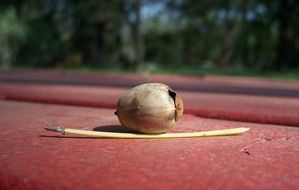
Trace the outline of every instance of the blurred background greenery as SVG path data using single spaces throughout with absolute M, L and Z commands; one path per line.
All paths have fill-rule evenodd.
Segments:
M 262 76 L 299 79 L 299 4 L 297 0 L 278 0 L 274 1 L 260 0 L 243 1 L 239 0 L 200 0 L 111 0 L 107 1 L 91 0 L 13 0 L 0 2 L 0 57 L 1 69 L 6 70 L 16 68 L 48 68 L 69 69 L 138 72 L 161 72 L 198 75 L 211 74 Z

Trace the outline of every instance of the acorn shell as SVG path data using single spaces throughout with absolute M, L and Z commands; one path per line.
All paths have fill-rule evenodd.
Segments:
M 118 117 L 121 124 L 126 127 L 134 131 L 152 134 L 165 133 L 171 128 L 175 126 L 175 122 L 182 116 L 183 112 L 183 103 L 181 98 L 171 88 L 166 85 L 159 83 L 147 83 L 135 87 L 126 92 L 124 95 L 122 95 L 118 101 L 116 114 Z

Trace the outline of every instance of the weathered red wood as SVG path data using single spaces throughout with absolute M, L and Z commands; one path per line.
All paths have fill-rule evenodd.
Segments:
M 225 94 L 220 94 L 199 92 L 179 91 L 179 93 L 183 98 L 185 106 L 185 113 L 191 113 L 202 117 L 250 122 L 277 124 L 295 126 L 299 126 L 299 98 L 275 97 L 253 96 L 247 95 Z M 99 87 L 82 86 L 62 85 L 36 85 L 14 84 L 0 84 L 0 89 L 7 100 L 27 101 L 47 103 L 56 104 L 75 105 L 95 107 L 114 108 L 118 99 L 127 89 L 125 88 Z
M 173 75 L 150 75 L 110 73 L 112 74 L 93 72 L 78 72 L 64 71 L 42 70 L 20 70 L 18 71 L 14 71 L 0 72 L 0 82 L 8 82 L 12 83 L 16 82 L 29 83 L 54 84 L 65 84 L 107 86 L 126 87 L 130 87 L 147 82 L 160 82 L 169 85 L 178 90 L 182 90 L 217 93 L 240 94 L 262 95 L 266 96 L 299 97 L 299 83 L 292 81 L 283 81 L 257 78 L 235 77 L 217 77 L 203 76 L 197 77 Z
M 274 125 L 266 125 L 199 118 L 186 114 L 178 123 L 173 132 L 212 130 L 237 127 L 248 127 L 252 129 L 244 135 L 207 138 L 168 139 L 161 140 L 109 139 L 75 138 L 67 136 L 62 136 L 43 130 L 43 126 L 48 123 L 56 123 L 73 128 L 105 130 L 121 130 L 116 117 L 113 114 L 114 110 L 110 109 L 91 108 L 6 101 L 0 101 L 0 189 L 139 189 L 223 189 L 299 189 L 299 161 L 298 157 L 299 149 L 299 128 Z

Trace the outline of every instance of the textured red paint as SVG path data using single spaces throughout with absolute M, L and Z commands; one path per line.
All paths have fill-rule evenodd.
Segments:
M 50 80 L 59 79 L 67 81 L 71 80 L 80 82 L 81 81 L 97 81 L 102 80 L 109 81 L 130 81 L 128 82 L 137 81 L 159 81 L 167 83 L 171 82 L 175 82 L 181 84 L 197 84 L 201 83 L 212 84 L 244 86 L 248 87 L 253 86 L 266 88 L 267 87 L 279 88 L 290 89 L 299 89 L 299 82 L 289 81 L 288 82 L 270 79 L 249 77 L 235 77 L 213 76 L 198 76 L 200 77 L 192 76 L 168 75 L 163 74 L 163 75 L 154 74 L 150 75 L 131 74 L 121 73 L 109 73 L 87 72 L 66 71 L 44 70 L 16 70 L 14 71 L 0 71 L 0 79 L 18 79 L 45 80 Z
M 120 88 L 98 87 L 90 87 L 67 85 L 37 85 L 15 84 L 0 84 L 0 89 L 5 96 L 5 99 L 11 100 L 22 101 L 40 102 L 44 103 L 57 104 L 73 105 L 82 106 L 100 107 L 109 108 L 115 108 L 118 98 L 127 90 Z
M 274 80 L 254 78 L 236 77 L 216 77 L 204 76 L 196 77 L 172 75 L 151 75 L 129 74 L 125 74 L 115 73 L 115 74 L 83 72 L 60 71 L 42 70 L 20 70 L 18 71 L 14 71 L 0 72 L 0 81 L 29 83 L 58 84 L 94 85 L 124 87 L 130 87 L 147 82 L 159 82 L 167 84 L 177 90 L 183 90 L 205 92 L 239 94 L 250 94 L 255 95 L 276 96 L 299 97 L 299 82 L 287 82 Z
M 261 123 L 276 124 L 284 125 L 299 126 L 299 98 L 271 97 L 260 96 L 240 95 L 217 94 L 205 93 L 199 93 L 190 92 L 182 94 L 188 113 L 194 114 L 202 117 L 222 119 L 241 121 Z
M 299 129 L 292 127 L 255 124 L 199 118 L 191 115 L 184 115 L 175 128 L 173 132 L 211 130 L 238 127 L 249 127 L 252 129 L 244 135 L 206 138 L 170 139 L 159 140 L 131 139 L 106 139 L 76 138 L 59 135 L 46 131 L 41 127 L 48 123 L 58 123 L 68 127 L 84 129 L 121 130 L 112 109 L 92 108 L 6 101 L 0 101 L 0 189 L 139 189 L 254 189 L 299 189 L 299 161 L 298 157 L 299 149 Z
M 285 126 L 256 124 L 200 118 L 192 115 L 185 114 L 172 132 L 198 131 L 238 127 L 248 127 L 252 129 L 244 135 L 208 138 L 150 140 L 134 139 L 98 139 L 62 136 L 46 131 L 42 128 L 47 123 L 61 124 L 65 127 L 109 131 L 127 131 L 118 122 L 113 109 L 107 109 L 54 105 L 49 104 L 57 104 L 96 107 L 114 108 L 118 98 L 128 87 L 145 82 L 163 82 L 177 90 L 184 100 L 186 112 L 202 117 L 299 126 L 299 83 L 247 78 L 221 77 L 190 77 L 163 75 L 144 76 L 132 74 L 114 74 L 42 71 L 29 71 L 18 71 L 0 72 L 0 128 L 0 189 L 141 189 L 299 189 L 299 163 L 298 157 L 299 149 L 299 129 Z M 41 102 L 46 104 L 29 103 L 31 102 Z M 79 86 L 65 84 L 75 84 Z
M 185 107 L 185 113 L 190 113 L 201 117 L 250 122 L 275 124 L 295 126 L 299 126 L 299 98 L 275 97 L 256 96 L 229 94 L 221 94 L 198 92 L 178 91 L 183 99 Z M 38 102 L 56 104 L 74 105 L 95 107 L 114 108 L 118 99 L 127 89 L 125 88 L 99 87 L 82 86 L 62 85 L 42 85 L 0 84 L 0 90 L 6 95 L 6 99 L 10 100 Z

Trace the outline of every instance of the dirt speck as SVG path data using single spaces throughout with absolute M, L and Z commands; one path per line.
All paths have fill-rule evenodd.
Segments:
M 247 149 L 243 149 L 242 152 L 248 155 L 252 155 L 251 154 Z

